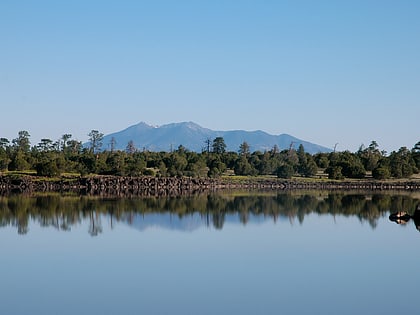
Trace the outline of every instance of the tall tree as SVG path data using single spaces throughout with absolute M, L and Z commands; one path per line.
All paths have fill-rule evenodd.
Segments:
M 211 141 L 210 137 L 209 139 L 208 137 L 205 141 L 205 148 L 202 150 L 208 153 L 210 153 Z
M 301 144 L 300 144 L 297 151 L 298 161 L 298 163 L 297 170 L 299 174 L 304 175 L 307 165 L 307 158 L 306 154 L 304 150 L 304 146 Z
M 245 141 L 240 145 L 239 152 L 239 154 L 242 156 L 248 156 L 250 153 L 250 148 L 249 144 Z
M 70 140 L 67 142 L 67 146 L 66 148 L 68 152 L 75 155 L 76 154 L 80 153 L 82 149 L 82 143 L 80 141 L 74 140 Z
M 0 148 L 6 150 L 9 145 L 9 140 L 6 138 L 0 138 Z
M 61 141 L 61 148 L 64 153 L 66 150 L 67 144 L 70 139 L 71 139 L 72 135 L 70 134 L 64 134 L 63 136 L 62 134 Z
M 212 149 L 214 153 L 219 154 L 225 153 L 226 151 L 226 145 L 223 137 L 216 137 L 213 141 Z
M 276 143 L 270 151 L 271 154 L 274 155 L 278 154 L 280 151 L 279 147 Z
M 417 142 L 412 150 L 412 155 L 414 160 L 416 164 L 417 171 L 420 171 L 420 141 L 418 142 Z
M 382 157 L 382 155 L 378 148 L 379 147 L 376 141 L 372 141 L 368 148 L 364 148 L 362 144 L 357 154 L 361 159 L 362 162 L 364 166 L 367 171 L 373 171 L 377 166 L 379 161 Z
M 126 148 L 126 152 L 129 154 L 134 154 L 136 152 L 136 148 L 134 144 L 133 140 L 130 140 L 127 145 Z
M 52 150 L 53 148 L 53 141 L 50 139 L 41 139 L 41 142 L 37 145 L 37 149 L 42 152 L 47 152 Z
M 29 137 L 30 139 L 30 133 L 29 135 L 28 131 L 19 131 L 18 136 L 18 138 L 13 139 L 13 141 L 12 142 L 16 149 L 20 151 L 25 153 L 29 152 L 30 148 L 30 142 Z
M 29 133 L 26 131 L 19 131 L 18 137 L 12 140 L 13 145 L 11 157 L 9 167 L 10 170 L 16 170 L 21 171 L 29 169 L 31 165 L 28 162 L 30 147 Z
M 10 164 L 10 159 L 8 155 L 9 147 L 8 148 L 9 142 L 9 140 L 5 138 L 0 138 L 0 171 L 5 170 L 7 170 L 8 166 L 9 162 Z
M 115 137 L 112 137 L 110 141 L 110 148 L 111 152 L 114 152 L 116 144 L 116 140 Z
M 90 143 L 91 145 L 91 149 L 92 153 L 95 153 L 100 150 L 101 146 L 102 148 L 103 133 L 101 133 L 97 130 L 90 130 L 92 131 L 88 134 Z

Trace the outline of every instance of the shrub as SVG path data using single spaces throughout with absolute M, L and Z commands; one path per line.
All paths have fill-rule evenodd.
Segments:
M 391 174 L 389 168 L 385 167 L 377 167 L 372 171 L 372 175 L 374 179 L 378 179 L 381 180 L 390 178 Z
M 284 164 L 280 166 L 277 169 L 276 173 L 278 178 L 291 179 L 294 174 L 294 167 L 289 164 Z

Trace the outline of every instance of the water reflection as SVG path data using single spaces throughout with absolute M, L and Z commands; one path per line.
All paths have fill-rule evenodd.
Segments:
M 420 232 L 420 205 L 417 205 L 417 207 L 412 216 L 408 212 L 404 211 L 400 211 L 396 212 L 390 214 L 389 219 L 394 222 L 398 224 L 404 225 L 406 224 L 412 219 L 417 230 Z
M 420 220 L 420 207 L 413 215 L 409 214 L 410 209 L 416 209 L 419 200 L 410 195 L 376 194 L 352 194 L 317 192 L 296 194 L 288 193 L 269 193 L 253 194 L 237 193 L 224 193 L 196 195 L 186 197 L 103 199 L 81 196 L 41 195 L 31 197 L 19 195 L 0 197 L 0 227 L 12 226 L 16 227 L 19 234 L 25 234 L 29 232 L 29 223 L 34 222 L 43 227 L 53 227 L 58 230 L 70 231 L 72 227 L 83 222 L 89 222 L 89 235 L 96 236 L 103 232 L 102 221 L 105 216 L 112 227 L 116 224 L 127 224 L 139 230 L 143 230 L 152 227 L 190 231 L 203 226 L 222 229 L 226 222 L 242 224 L 254 223 L 269 220 L 289 220 L 292 224 L 296 221 L 302 224 L 305 217 L 310 214 L 326 215 L 355 216 L 362 222 L 367 222 L 372 228 L 376 227 L 378 219 L 389 214 L 391 208 L 395 213 L 404 211 L 408 216 L 390 216 L 391 220 L 399 223 L 412 219 L 418 228 Z

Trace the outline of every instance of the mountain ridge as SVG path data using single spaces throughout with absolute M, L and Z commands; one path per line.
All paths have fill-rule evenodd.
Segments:
M 271 150 L 276 144 L 280 150 L 288 149 L 291 145 L 296 148 L 301 144 L 304 146 L 306 152 L 313 154 L 320 152 L 331 152 L 331 149 L 323 146 L 300 139 L 285 133 L 277 135 L 272 135 L 262 130 L 249 131 L 243 130 L 234 130 L 222 131 L 205 128 L 191 121 L 165 124 L 161 126 L 153 126 L 141 121 L 122 130 L 104 136 L 102 149 L 108 150 L 113 137 L 115 145 L 114 149 L 121 150 L 125 150 L 127 146 L 128 142 L 132 141 L 138 150 L 161 151 L 170 151 L 176 149 L 181 145 L 191 151 L 200 152 L 204 150 L 207 140 L 213 141 L 217 137 L 223 137 L 225 142 L 227 151 L 238 151 L 240 146 L 243 142 L 247 142 L 250 147 L 250 152 L 259 151 L 263 152 Z

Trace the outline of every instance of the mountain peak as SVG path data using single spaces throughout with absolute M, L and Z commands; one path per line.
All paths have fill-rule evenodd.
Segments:
M 152 126 L 143 121 L 140 122 L 134 126 L 138 127 L 152 127 Z
M 166 124 L 159 127 L 154 127 L 144 122 L 141 122 L 124 130 L 105 136 L 103 140 L 104 144 L 109 143 L 113 137 L 116 142 L 116 149 L 124 150 L 129 141 L 133 141 L 137 149 L 146 149 L 152 151 L 168 151 L 181 145 L 191 151 L 201 152 L 206 145 L 207 140 L 213 140 L 217 137 L 223 137 L 228 151 L 238 151 L 240 146 L 244 141 L 248 143 L 252 151 L 260 151 L 262 152 L 270 150 L 275 146 L 281 149 L 288 149 L 293 141 L 295 148 L 302 143 L 307 153 L 331 152 L 331 149 L 299 139 L 287 134 L 275 135 L 271 135 L 261 130 L 253 131 L 236 130 L 232 131 L 215 131 L 205 128 L 191 121 L 186 122 L 182 122 Z
M 182 122 L 166 124 L 161 126 L 161 128 L 170 128 L 185 127 L 191 129 L 192 129 L 198 130 L 203 129 L 201 126 L 191 121 L 187 122 Z

